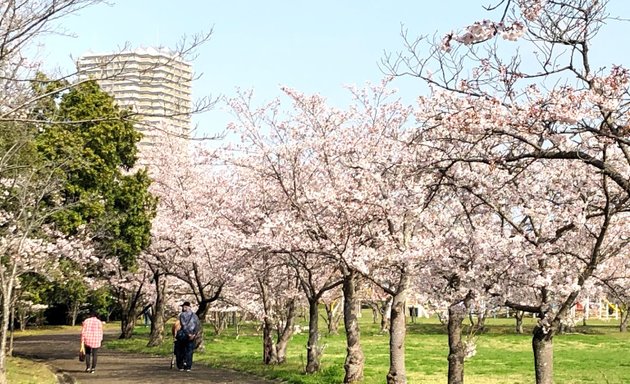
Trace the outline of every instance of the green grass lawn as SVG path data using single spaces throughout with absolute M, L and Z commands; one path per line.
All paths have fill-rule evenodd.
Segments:
M 206 328 L 206 351 L 195 353 L 195 362 L 249 372 L 271 378 L 278 378 L 290 383 L 340 383 L 344 374 L 345 340 L 344 335 L 328 336 L 322 331 L 321 344 L 325 346 L 320 373 L 308 376 L 303 374 L 306 356 L 306 334 L 295 335 L 289 345 L 287 363 L 280 366 L 265 366 L 261 364 L 262 356 L 261 336 L 252 325 L 241 327 L 240 337 L 236 338 L 232 327 L 219 336 L 215 336 L 210 327 Z M 581 384 L 586 383 L 618 384 L 630 383 L 630 334 L 619 333 L 614 322 L 606 323 L 593 320 L 589 322 L 589 327 L 578 328 L 577 333 L 559 335 L 554 338 L 555 361 L 555 383 Z M 477 355 L 465 363 L 465 380 L 467 384 L 512 383 L 534 383 L 534 377 L 530 335 L 532 323 L 530 318 L 524 335 L 513 334 L 514 319 L 488 319 L 488 332 L 478 337 Z M 445 383 L 447 368 L 447 337 L 444 327 L 435 319 L 422 319 L 414 324 L 409 323 L 406 344 L 406 369 L 409 383 Z M 371 317 L 366 311 L 361 324 L 361 341 L 366 358 L 363 383 L 383 383 L 388 369 L 388 335 L 381 334 L 377 326 L 371 323 Z M 172 343 L 167 341 L 160 347 L 146 348 L 148 329 L 139 326 L 132 340 L 116 340 L 108 343 L 108 347 L 133 351 L 171 355 Z
M 6 370 L 8 383 L 17 384 L 57 384 L 57 378 L 47 366 L 43 364 L 15 357 L 9 357 L 6 362 L 7 363 Z

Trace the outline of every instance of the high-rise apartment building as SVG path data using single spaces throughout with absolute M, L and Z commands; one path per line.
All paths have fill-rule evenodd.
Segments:
M 187 136 L 191 128 L 191 95 L 192 67 L 179 57 L 157 49 L 150 48 L 124 52 L 107 54 L 86 54 L 78 60 L 77 67 L 81 79 L 90 78 L 96 79 L 103 90 L 113 96 L 119 106 L 131 108 L 138 116 L 137 129 L 145 135 L 140 143 L 140 157 L 142 158 L 143 146 L 152 145 L 157 134 L 161 131 L 166 130 L 173 134 Z

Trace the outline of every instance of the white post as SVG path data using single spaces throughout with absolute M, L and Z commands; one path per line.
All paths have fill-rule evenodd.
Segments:
M 590 313 L 590 297 L 587 297 L 584 304 L 583 315 L 584 313 L 584 319 L 587 320 L 589 319 Z

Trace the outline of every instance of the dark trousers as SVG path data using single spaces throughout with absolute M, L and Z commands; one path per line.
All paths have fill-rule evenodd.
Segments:
M 178 369 L 192 369 L 193 360 L 194 342 L 189 340 L 185 340 L 183 341 L 176 341 L 175 346 L 176 364 Z
M 100 348 L 93 348 L 86 345 L 85 348 L 86 358 L 85 356 L 86 368 L 89 369 L 96 369 L 98 350 Z

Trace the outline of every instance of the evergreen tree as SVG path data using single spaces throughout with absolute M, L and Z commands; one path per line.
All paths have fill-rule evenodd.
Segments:
M 47 122 L 40 127 L 41 132 L 37 137 L 38 150 L 46 159 L 65 163 L 66 181 L 61 203 L 69 208 L 55 214 L 54 221 L 63 232 L 71 234 L 83 225 L 88 225 L 94 235 L 102 257 L 117 257 L 125 269 L 133 268 L 138 254 L 149 245 L 151 222 L 155 209 L 155 200 L 147 190 L 150 183 L 146 170 L 131 171 L 136 161 L 137 151 L 136 145 L 141 138 L 141 134 L 135 130 L 127 110 L 119 108 L 112 97 L 102 90 L 95 81 L 88 81 L 77 85 L 66 91 L 43 98 L 34 112 L 46 117 Z M 42 82 L 34 84 L 34 89 L 49 95 L 52 87 L 62 85 L 46 82 L 44 77 Z

